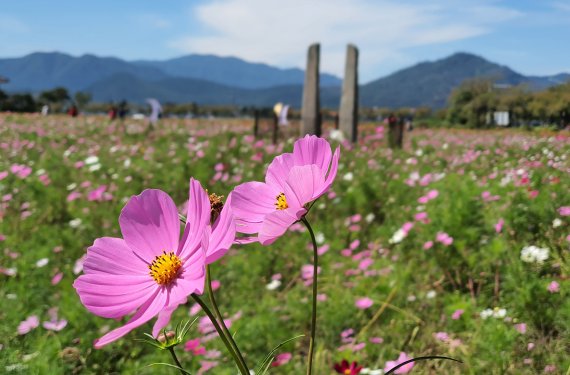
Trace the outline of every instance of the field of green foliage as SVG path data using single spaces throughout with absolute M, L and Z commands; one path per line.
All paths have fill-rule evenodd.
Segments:
M 359 145 L 342 144 L 339 171 L 331 191 L 317 201 L 310 213 L 320 252 L 318 321 L 315 374 L 334 374 L 333 365 L 345 359 L 365 367 L 360 374 L 381 374 L 387 363 L 403 356 L 447 355 L 464 362 L 422 361 L 403 371 L 416 374 L 567 374 L 570 369 L 570 229 L 570 135 L 566 132 L 527 132 L 509 129 L 478 131 L 451 129 L 415 130 L 407 135 L 404 150 L 388 150 L 383 124 L 366 124 Z M 143 122 L 110 123 L 104 118 L 1 114 L 0 123 L 0 374 L 177 374 L 176 369 L 148 364 L 171 361 L 170 354 L 138 341 L 152 328 L 150 322 L 102 349 L 93 349 L 93 340 L 124 322 L 96 317 L 84 309 L 72 284 L 82 271 L 82 256 L 95 239 L 102 236 L 120 237 L 118 216 L 127 199 L 149 187 L 168 192 L 181 207 L 187 201 L 189 177 L 197 178 L 210 192 L 226 196 L 235 185 L 252 180 L 262 181 L 268 164 L 276 154 L 292 150 L 294 139 L 282 137 L 278 145 L 271 145 L 271 136 L 255 140 L 251 134 L 251 120 L 164 120 L 151 132 Z M 251 369 L 275 346 L 293 336 L 307 335 L 279 347 L 271 374 L 304 374 L 310 323 L 311 286 L 307 276 L 312 260 L 309 233 L 297 223 L 271 246 L 234 245 L 226 256 L 211 266 L 218 300 Z M 230 356 L 191 301 L 174 312 L 171 324 L 199 317 L 187 336 L 187 343 L 175 348 L 181 361 L 192 374 L 236 374 Z M 340 143 L 336 131 L 323 134 L 335 146 Z

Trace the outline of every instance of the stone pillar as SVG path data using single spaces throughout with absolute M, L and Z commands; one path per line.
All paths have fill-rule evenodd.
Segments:
M 302 106 L 301 117 L 301 137 L 307 134 L 321 136 L 320 109 L 319 82 L 319 69 L 320 45 L 317 43 L 310 46 L 308 50 L 308 55 L 304 86 Z
M 342 94 L 339 113 L 340 121 L 340 128 L 350 142 L 356 142 L 358 137 L 358 50 L 354 45 L 348 44 L 347 49 L 345 71 L 342 90 Z

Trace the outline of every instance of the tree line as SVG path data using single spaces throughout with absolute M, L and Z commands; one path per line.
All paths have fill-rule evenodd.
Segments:
M 482 128 L 495 126 L 492 114 L 497 111 L 508 112 L 511 125 L 518 126 L 549 125 L 562 128 L 570 124 L 570 82 L 552 87 L 543 91 L 531 91 L 529 87 L 524 85 L 516 86 L 504 86 L 495 84 L 492 80 L 482 79 L 474 79 L 465 81 L 454 90 L 450 96 L 446 116 L 447 121 L 451 124 L 475 128 Z
M 84 108 L 91 100 L 91 94 L 84 92 L 77 92 L 73 95 L 70 95 L 67 89 L 63 87 L 58 87 L 51 90 L 44 91 L 35 96 L 28 93 L 20 93 L 8 94 L 0 89 L 0 111 L 23 112 L 37 112 L 45 105 L 49 106 L 51 112 L 60 112 L 71 106 L 75 106 L 79 108 Z

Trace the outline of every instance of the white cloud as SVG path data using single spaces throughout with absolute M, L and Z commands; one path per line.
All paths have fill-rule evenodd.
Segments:
M 289 0 L 280 2 L 267 0 L 218 0 L 198 6 L 192 11 L 204 30 L 198 35 L 185 35 L 170 41 L 168 46 L 184 53 L 208 53 L 238 56 L 251 61 L 259 61 L 286 67 L 291 66 L 304 67 L 307 46 L 314 42 L 321 42 L 321 69 L 340 75 L 343 71 L 346 43 L 355 43 L 361 50 L 361 65 L 364 70 L 371 70 L 386 61 L 407 61 L 406 49 L 412 47 L 441 44 L 478 36 L 491 32 L 496 25 L 521 15 L 518 11 L 496 5 L 491 1 L 482 0 L 476 3 L 469 0 L 443 0 L 427 2 L 404 2 L 360 0 Z
M 17 18 L 13 16 L 4 14 L 0 14 L 0 32 L 13 33 L 25 33 L 30 30 L 28 26 L 23 22 Z

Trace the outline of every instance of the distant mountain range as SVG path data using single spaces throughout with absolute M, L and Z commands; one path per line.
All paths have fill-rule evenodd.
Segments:
M 81 91 L 91 92 L 95 101 L 116 101 L 124 99 L 139 102 L 152 96 L 163 102 L 195 102 L 199 104 L 224 104 L 269 106 L 280 100 L 298 108 L 301 102 L 304 73 L 301 69 L 281 69 L 264 64 L 252 63 L 233 57 L 219 57 L 211 55 L 190 55 L 164 61 L 127 61 L 115 58 L 104 58 L 91 55 L 76 57 L 60 53 L 35 53 L 19 58 L 0 59 L 0 76 L 7 76 L 11 81 L 0 88 L 9 92 L 25 91 L 34 93 L 62 85 L 72 92 Z M 431 62 L 423 62 L 368 83 L 361 85 L 360 100 L 362 105 L 368 107 L 411 107 L 426 106 L 437 108 L 445 106 L 447 99 L 453 88 L 466 79 L 478 77 L 488 77 L 499 83 L 514 85 L 527 84 L 532 90 L 539 90 L 569 81 L 570 75 L 565 73 L 546 77 L 525 76 L 507 67 L 490 62 L 481 57 L 466 53 L 457 53 L 446 58 Z M 335 108 L 339 105 L 342 79 L 326 73 L 321 75 L 321 100 L 324 107 Z

